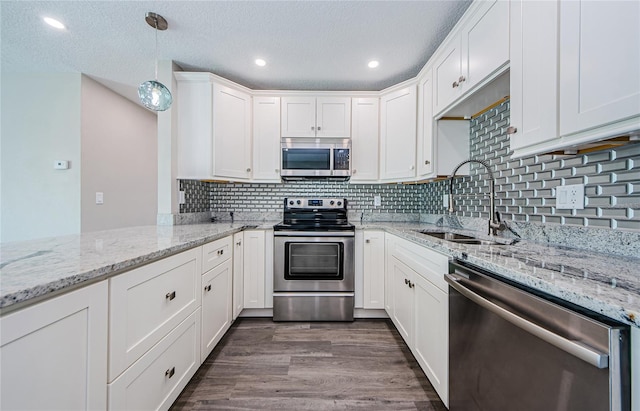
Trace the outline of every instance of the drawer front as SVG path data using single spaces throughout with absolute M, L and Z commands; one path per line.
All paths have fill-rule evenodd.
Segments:
M 232 235 L 206 244 L 202 246 L 203 264 L 202 273 L 204 273 L 232 257 L 232 244 L 233 240 Z
M 444 278 L 444 274 L 448 273 L 448 257 L 437 252 L 403 239 L 395 237 L 392 255 L 394 256 L 411 268 L 424 278 L 429 281 L 442 290 L 447 292 L 448 286 Z
M 110 331 L 109 382 L 115 378 L 159 341 L 171 330 L 180 323 L 200 305 L 201 294 L 199 289 L 201 274 L 201 247 L 175 255 L 110 279 Z
M 109 410 L 167 410 L 175 400 L 197 370 L 200 364 L 199 330 L 200 318 L 200 309 L 193 313 L 155 346 L 112 383 L 108 385 Z

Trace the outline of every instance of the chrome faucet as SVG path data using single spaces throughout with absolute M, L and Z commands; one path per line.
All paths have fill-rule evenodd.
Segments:
M 501 231 L 507 228 L 504 222 L 501 221 L 500 214 L 495 209 L 495 182 L 494 175 L 488 163 L 482 160 L 477 160 L 469 159 L 462 162 L 455 167 L 450 177 L 449 186 L 449 214 L 454 213 L 453 186 L 453 180 L 458 169 L 465 164 L 470 163 L 475 163 L 480 164 L 487 169 L 490 179 L 490 216 L 488 224 L 488 234 L 495 236 L 497 235 L 497 231 Z

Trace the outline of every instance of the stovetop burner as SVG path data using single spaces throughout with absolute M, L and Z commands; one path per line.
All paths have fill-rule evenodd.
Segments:
M 274 226 L 274 231 L 351 231 L 356 230 L 354 226 L 347 221 L 347 199 L 343 198 L 284 198 L 283 222 Z

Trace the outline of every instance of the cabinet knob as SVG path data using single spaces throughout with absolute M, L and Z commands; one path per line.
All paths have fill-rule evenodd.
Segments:
M 413 165 L 411 165 L 410 168 L 410 170 L 414 170 L 415 166 Z
M 313 126 L 311 126 L 311 130 L 315 130 L 315 127 Z
M 246 171 L 247 172 L 251 172 L 251 168 L 247 168 Z
M 241 241 L 239 241 L 235 244 L 238 246 L 241 246 L 242 242 L 241 244 Z
M 366 239 L 365 242 L 366 243 L 370 243 L 370 239 Z
M 517 128 L 513 126 L 509 126 L 506 131 L 508 135 L 511 135 L 517 133 Z
M 280 170 L 279 169 L 275 169 L 275 171 L 277 174 Z
M 319 127 L 318 125 L 317 130 L 320 131 L 321 129 L 320 125 Z
M 170 301 L 174 299 L 175 299 L 176 295 L 176 293 L 177 292 L 173 291 L 166 294 L 166 299 Z
M 352 169 L 352 174 L 356 174 L 357 172 L 358 171 L 354 169 L 353 171 Z
M 425 165 L 429 165 L 430 163 L 430 161 L 429 160 L 425 160 L 424 163 Z
M 171 378 L 175 373 L 175 367 L 170 368 L 172 369 L 167 369 L 165 373 L 165 377 Z
M 210 284 L 206 286 L 205 285 L 204 290 L 208 292 L 211 291 L 211 287 L 212 288 Z

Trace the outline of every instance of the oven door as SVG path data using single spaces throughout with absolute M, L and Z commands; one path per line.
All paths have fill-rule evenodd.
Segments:
M 276 233 L 274 247 L 274 292 L 300 291 L 311 292 L 318 291 L 341 292 L 354 292 L 354 237 L 352 231 L 345 235 L 334 233 L 297 232 L 288 234 Z

